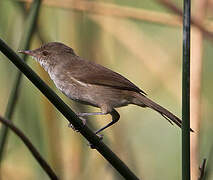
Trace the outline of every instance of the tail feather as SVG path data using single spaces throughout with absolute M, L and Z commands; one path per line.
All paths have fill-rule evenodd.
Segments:
M 154 102 L 145 96 L 137 93 L 137 97 L 136 97 L 137 99 L 135 103 L 137 105 L 144 107 L 148 107 L 156 111 L 162 115 L 165 119 L 173 125 L 173 123 L 174 123 L 181 128 L 182 126 L 182 121 L 176 116 L 170 112 L 169 111 L 158 104 Z M 193 132 L 193 130 L 191 129 L 189 130 Z

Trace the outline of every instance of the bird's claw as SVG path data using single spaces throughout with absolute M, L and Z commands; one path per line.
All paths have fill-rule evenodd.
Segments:
M 75 128 L 76 127 L 72 124 L 70 123 L 69 122 L 68 127 L 73 129 L 74 131 L 79 132 L 79 129 Z M 81 119 L 84 126 L 86 125 L 86 121 L 87 121 L 85 118 L 81 117 L 78 118 Z
M 89 142 L 88 147 L 89 145 L 91 149 L 96 149 L 96 146 Z M 100 140 L 101 142 L 103 138 L 103 135 L 101 134 L 96 134 Z

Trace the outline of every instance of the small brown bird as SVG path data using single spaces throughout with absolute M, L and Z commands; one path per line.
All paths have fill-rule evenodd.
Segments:
M 170 112 L 161 106 L 146 97 L 146 93 L 140 89 L 135 85 L 127 79 L 121 75 L 111 70 L 93 62 L 84 59 L 76 55 L 73 49 L 61 43 L 57 42 L 51 42 L 44 45 L 37 49 L 33 50 L 19 51 L 20 52 L 31 56 L 46 70 L 58 89 L 63 92 L 66 96 L 75 101 L 97 107 L 101 109 L 101 112 L 83 113 L 78 114 L 79 117 L 94 115 L 102 115 L 111 114 L 112 118 L 111 122 L 102 128 L 97 131 L 96 130 L 96 134 L 100 132 L 118 121 L 120 117 L 119 113 L 114 109 L 116 108 L 129 105 L 130 104 L 134 104 L 144 108 L 148 107 L 158 112 L 172 124 L 172 121 L 181 128 L 181 120 Z

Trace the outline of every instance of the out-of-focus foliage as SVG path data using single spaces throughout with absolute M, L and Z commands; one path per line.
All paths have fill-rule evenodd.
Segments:
M 31 48 L 38 48 L 43 42 L 60 41 L 72 47 L 78 55 L 101 64 L 122 74 L 137 85 L 147 93 L 149 97 L 170 110 L 181 118 L 181 90 L 182 28 L 178 26 L 173 26 L 138 20 L 131 18 L 112 17 L 85 12 L 81 10 L 76 10 L 49 5 L 45 2 L 41 9 L 37 28 Z M 25 77 L 22 84 L 14 119 L 14 123 L 24 131 L 62 179 L 109 179 L 119 179 L 120 177 L 96 151 L 89 148 L 87 142 L 69 128 L 67 122 Z M 149 180 L 172 179 L 181 179 L 181 130 L 171 125 L 160 115 L 148 109 L 144 109 L 132 105 L 119 109 L 121 120 L 111 128 L 104 132 L 104 140 L 126 163 L 138 176 Z M 26 148 L 14 134 L 10 133 L 2 168 L 2 177 L 7 180 L 22 179 L 48 179 L 46 175 L 38 165 Z M 206 40 L 203 46 L 203 50 L 202 108 L 201 130 L 199 135 L 200 145 L 200 160 L 204 157 L 208 158 L 212 144 L 213 126 L 211 118 L 213 114 L 212 109 L 213 100 L 212 69 L 212 42 Z M 9 0 L 0 0 L 0 35 L 14 50 L 18 49 L 29 5 L 22 2 Z M 15 67 L 0 53 L 0 115 L 4 114 L 14 78 Z M 119 6 L 132 7 L 153 12 L 169 12 L 153 0 L 135 1 L 106 1 L 102 0 L 101 2 L 111 3 Z M 77 111 L 97 111 L 97 109 L 73 103 L 57 90 L 45 73 L 33 59 L 27 59 L 30 66 L 47 82 L 54 88 L 59 95 Z M 110 116 L 102 117 L 91 117 L 90 123 L 97 127 L 101 127 L 110 120 Z

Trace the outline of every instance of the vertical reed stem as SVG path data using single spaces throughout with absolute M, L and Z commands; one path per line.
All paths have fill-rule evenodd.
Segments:
M 191 1 L 189 0 L 184 0 L 184 4 L 183 23 L 183 61 L 182 82 L 182 118 L 183 122 L 182 129 L 182 180 L 190 180 L 190 22 L 191 10 L 190 5 L 191 7 Z

